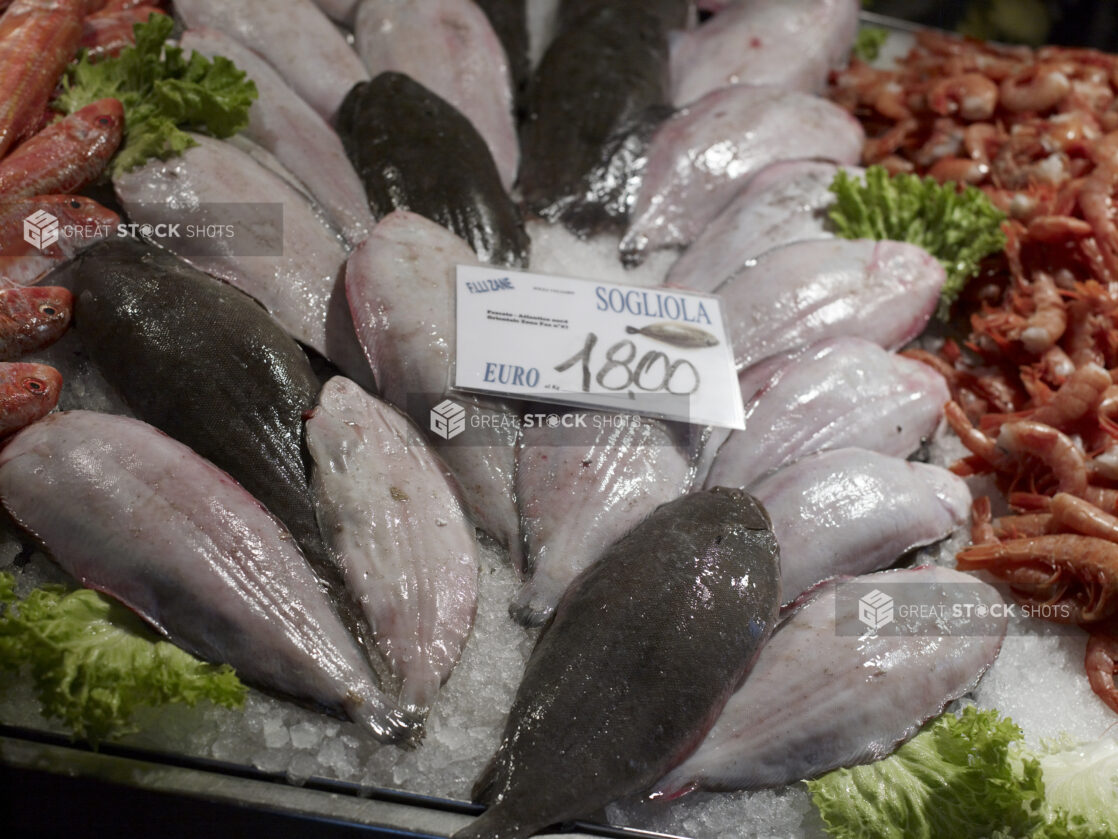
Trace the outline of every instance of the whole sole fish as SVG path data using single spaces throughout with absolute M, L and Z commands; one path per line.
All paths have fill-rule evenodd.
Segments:
M 822 161 L 805 160 L 774 163 L 759 172 L 688 247 L 672 266 L 665 281 L 669 285 L 699 291 L 711 292 L 751 261 L 770 250 L 798 241 L 834 238 L 827 225 L 826 212 L 836 199 L 829 187 L 840 168 L 859 177 L 863 170 L 856 167 L 842 167 Z
M 0 438 L 9 435 L 43 418 L 55 408 L 60 397 L 63 383 L 61 375 L 56 369 L 45 364 L 17 362 L 0 362 Z
M 0 202 L 0 289 L 30 286 L 52 270 L 71 259 L 83 249 L 116 232 L 121 220 L 119 215 L 84 195 L 42 195 L 10 202 Z M 41 213 L 54 218 L 58 224 L 59 239 L 44 248 L 27 241 L 24 220 Z M 44 222 L 50 224 L 49 218 L 40 215 Z
M 339 137 L 317 112 L 296 95 L 276 70 L 258 55 L 221 31 L 209 29 L 192 29 L 183 33 L 179 42 L 183 50 L 198 52 L 208 57 L 220 55 L 230 59 L 256 84 L 258 97 L 249 110 L 249 122 L 245 135 L 271 152 L 307 189 L 335 227 L 340 231 L 352 247 L 364 240 L 374 223 L 361 182 L 348 159 Z
M 375 677 L 319 587 L 318 581 L 285 529 L 229 475 L 149 425 L 131 418 L 74 410 L 55 415 L 25 430 L 0 452 L 0 499 L 17 522 L 44 543 L 55 561 L 82 583 L 120 600 L 175 643 L 206 660 L 230 664 L 246 682 L 347 716 L 383 742 L 405 742 L 414 734 L 406 716 L 377 688 Z
M 673 43 L 672 58 L 673 100 L 677 106 L 685 105 L 716 89 L 737 83 L 764 84 L 807 93 L 821 93 L 826 85 L 828 72 L 845 60 L 854 44 L 860 7 L 856 0 L 751 0 L 732 5 L 698 28 L 682 35 Z
M 115 98 L 106 98 L 94 102 L 51 124 L 22 144 L 0 162 L 0 195 L 10 199 L 46 194 L 75 192 L 99 176 L 121 143 L 124 127 L 123 105 Z
M 479 572 L 474 528 L 468 523 L 446 469 L 403 415 L 339 376 L 327 381 L 306 424 L 307 443 L 314 465 L 312 482 L 319 522 L 354 600 L 360 603 L 381 654 L 401 684 L 399 703 L 409 715 L 423 717 L 460 657 L 476 615 Z
M 836 623 L 836 585 L 825 584 L 777 630 L 758 658 L 747 680 L 727 703 L 720 717 L 697 750 L 656 785 L 654 796 L 673 799 L 694 789 L 729 790 L 777 787 L 822 775 L 833 769 L 867 763 L 887 756 L 951 701 L 969 692 L 997 655 L 1006 627 L 1006 614 L 988 619 L 989 635 L 944 634 L 944 621 L 933 612 L 906 621 L 906 634 L 838 633 Z M 996 589 L 972 576 L 946 568 L 926 567 L 869 574 L 850 581 L 865 585 L 900 584 L 924 590 L 923 598 L 945 607 L 964 602 L 978 608 L 1003 604 Z
M 814 157 L 850 165 L 860 160 L 864 134 L 860 124 L 844 110 L 822 98 L 769 86 L 734 85 L 714 91 L 685 108 L 662 125 L 651 141 L 643 180 L 632 211 L 632 221 L 621 243 L 622 258 L 631 265 L 641 262 L 649 252 L 663 248 L 688 246 L 707 227 L 754 174 L 775 161 Z
M 782 588 L 787 602 L 817 583 L 832 576 L 864 574 L 887 567 L 909 550 L 942 540 L 968 521 L 971 502 L 970 490 L 962 479 L 940 466 L 907 461 L 861 448 L 843 448 L 811 454 L 750 486 L 750 491 L 769 512 L 781 551 Z
M 467 509 L 479 526 L 509 550 L 514 564 L 521 566 L 521 542 L 514 496 L 514 453 L 520 419 L 512 402 L 448 392 L 451 383 L 451 360 L 456 341 L 456 324 L 454 312 L 455 265 L 476 265 L 478 260 L 466 243 L 444 228 L 417 214 L 397 211 L 386 216 L 350 258 L 346 271 L 346 291 L 358 335 L 380 387 L 382 398 L 409 414 L 421 429 L 431 429 L 431 410 L 448 396 L 479 421 L 454 441 L 445 441 L 432 434 L 429 439 L 453 473 L 462 490 Z
M 605 548 L 629 531 L 661 504 L 673 500 L 687 491 L 692 478 L 691 459 L 666 423 L 633 415 L 580 411 L 570 416 L 582 418 L 584 425 L 554 428 L 540 423 L 523 430 L 517 449 L 516 492 L 527 553 L 526 568 L 530 575 L 510 609 L 512 616 L 525 625 L 540 625 L 550 617 L 563 594 L 575 577 L 603 554 Z
M 907 456 L 935 431 L 950 393 L 942 376 L 927 366 L 889 352 L 868 340 L 846 337 L 822 341 L 794 355 L 779 357 L 739 376 L 745 410 L 745 430 L 732 431 L 714 455 L 705 486 L 748 486 L 767 473 L 819 450 L 855 446 L 898 457 Z M 716 446 L 708 444 L 708 456 Z
M 513 111 L 512 78 L 506 53 L 485 12 L 472 0 L 426 0 L 420 3 L 391 0 L 365 0 L 358 9 L 354 29 L 356 48 L 373 78 L 386 71 L 405 74 L 453 106 L 473 124 L 488 146 L 506 192 L 511 189 L 518 169 L 520 152 Z
M 780 588 L 777 545 L 764 509 L 743 491 L 720 489 L 688 495 L 658 508 L 579 577 L 567 591 L 528 660 L 498 751 L 474 790 L 474 798 L 490 805 L 486 812 L 453 839 L 520 839 L 558 822 L 583 817 L 623 795 L 644 789 L 685 756 L 705 733 L 769 636 L 776 617 Z
M 529 114 L 522 133 L 522 159 L 518 185 L 527 207 L 538 214 L 554 217 L 565 202 L 584 191 L 584 181 L 603 156 L 603 148 L 611 138 L 651 107 L 668 104 L 668 57 L 667 34 L 659 19 L 642 6 L 625 9 L 603 3 L 596 11 L 581 16 L 552 42 L 534 73 L 529 94 Z
M 898 349 L 922 333 L 935 310 L 947 275 L 941 263 L 917 245 L 887 241 L 834 239 L 796 242 L 768 251 L 746 265 L 715 291 L 722 298 L 723 312 L 739 371 L 769 356 L 798 349 L 827 338 L 852 336 L 868 339 L 887 349 Z
M 204 208 L 193 221 L 204 222 L 206 205 L 241 205 L 215 216 L 222 223 L 236 222 L 235 237 L 179 238 L 166 242 L 192 265 L 237 287 L 263 305 L 291 335 L 337 365 L 347 376 L 365 385 L 370 377 L 345 306 L 341 275 L 348 254 L 342 239 L 318 215 L 303 194 L 234 145 L 201 135 L 190 135 L 198 144 L 169 161 L 155 160 L 113 179 L 116 192 L 132 222 L 149 225 L 183 223 L 185 206 Z M 282 216 L 276 214 L 276 205 L 282 205 Z
M 0 290 L 0 361 L 10 361 L 53 344 L 64 334 L 69 327 L 73 308 L 73 297 L 69 290 L 61 287 L 39 287 L 6 289 Z
M 360 59 L 341 33 L 311 0 L 286 0 L 281 12 L 271 0 L 241 0 L 231 3 L 226 0 L 179 0 L 173 8 L 189 29 L 206 28 L 224 32 L 264 58 L 313 109 L 328 122 L 332 121 L 346 93 L 356 84 L 368 79 L 368 74 Z
M 378 219 L 395 210 L 408 210 L 434 220 L 467 241 L 482 260 L 490 263 L 523 267 L 527 265 L 529 242 L 520 214 L 503 187 L 494 160 L 483 138 L 465 115 L 430 90 L 402 73 L 386 72 L 350 90 L 338 113 L 338 128 L 345 149 L 364 184 L 370 208 Z
M 328 571 L 332 566 L 318 531 L 303 452 L 303 414 L 313 407 L 320 385 L 304 352 L 263 309 L 241 292 L 185 264 L 166 251 L 131 239 L 113 238 L 89 248 L 67 271 L 73 279 L 78 334 L 96 365 L 137 416 L 185 444 L 233 476 L 287 526 L 317 569 Z
M 0 158 L 4 157 L 7 152 L 41 114 L 60 79 L 65 68 L 77 52 L 82 34 L 82 21 L 86 11 L 83 0 L 15 0 L 0 17 L 0 143 Z

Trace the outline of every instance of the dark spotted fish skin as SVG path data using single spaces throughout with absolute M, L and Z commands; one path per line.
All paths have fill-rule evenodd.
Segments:
M 73 305 L 72 295 L 66 288 L 45 286 L 0 290 L 0 361 L 11 361 L 31 352 L 45 348 L 59 339 L 69 327 Z
M 539 639 L 528 662 L 496 756 L 474 790 L 474 798 L 490 805 L 487 812 L 453 839 L 521 839 L 555 823 L 586 816 L 619 797 L 645 789 L 685 757 L 708 730 L 773 629 L 780 599 L 779 556 L 768 515 L 757 501 L 743 491 L 720 488 L 689 495 L 659 507 L 571 584 Z
M 662 27 L 667 31 L 684 28 L 688 20 L 690 3 L 686 0 L 561 0 L 559 10 L 559 29 L 564 31 L 579 24 L 584 17 L 595 13 L 604 7 L 610 7 L 619 11 L 631 13 L 638 10 L 654 16 Z
M 303 414 L 314 406 L 320 385 L 304 352 L 265 310 L 241 292 L 189 266 L 162 249 L 131 239 L 104 240 L 83 253 L 70 267 L 76 301 L 75 325 L 95 364 L 138 416 L 186 445 L 233 476 L 287 526 L 318 571 L 331 568 L 316 522 L 303 446 Z
M 17 431 L 49 414 L 57 404 L 61 393 L 63 381 L 60 373 L 52 367 L 37 363 L 5 362 L 0 364 L 0 438 Z
M 358 84 L 348 93 L 338 113 L 337 127 L 347 154 L 364 183 L 371 210 L 378 220 L 396 210 L 409 210 L 431 219 L 466 240 L 483 261 L 513 267 L 527 267 L 529 240 L 518 210 L 505 191 L 489 148 L 468 119 L 450 104 L 404 74 L 385 71 L 370 82 Z
M 559 207 L 585 191 L 586 178 L 605 155 L 602 147 L 648 109 L 669 103 L 668 48 L 667 33 L 659 17 L 637 4 L 625 9 L 608 2 L 593 10 L 567 17 L 571 24 L 551 43 L 533 77 L 529 100 L 529 114 L 522 133 L 522 156 L 519 187 L 528 208 L 542 215 L 554 217 Z

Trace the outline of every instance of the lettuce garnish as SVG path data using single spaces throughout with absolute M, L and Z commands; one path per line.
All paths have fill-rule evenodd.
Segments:
M 69 592 L 62 586 L 45 586 L 34 590 L 22 601 L 15 596 L 13 576 L 0 572 L 0 670 L 20 671 L 27 666 L 45 716 L 59 719 L 77 736 L 95 743 L 135 729 L 130 720 L 137 707 L 179 703 L 194 706 L 203 699 L 230 708 L 242 707 L 247 690 L 230 667 L 206 664 L 160 638 L 128 609 L 88 588 Z
M 951 305 L 961 292 L 967 281 L 977 274 L 982 259 L 1005 248 L 1006 239 L 1000 225 L 1006 218 L 979 189 L 969 185 L 960 192 L 954 183 L 939 184 L 933 178 L 906 174 L 891 176 L 882 166 L 871 166 L 866 171 L 864 181 L 839 170 L 830 188 L 837 198 L 828 215 L 835 231 L 842 238 L 904 241 L 921 246 L 943 264 L 947 278 L 941 293 L 939 316 L 946 320 Z
M 836 839 L 1098 839 L 1114 839 L 1118 815 L 1118 743 L 1112 737 L 1087 746 L 1065 746 L 1036 753 L 1024 747 L 1022 731 L 996 711 L 967 707 L 960 716 L 945 713 L 886 759 L 850 769 L 839 769 L 807 784 L 829 834 Z
M 853 54 L 864 61 L 871 62 L 877 59 L 882 47 L 889 37 L 889 31 L 880 27 L 864 26 L 858 30 L 853 48 Z
M 135 46 L 126 47 L 118 56 L 92 62 L 84 52 L 69 68 L 54 107 L 68 114 L 98 100 L 111 97 L 121 101 L 125 113 L 124 139 L 110 166 L 113 175 L 128 171 L 154 157 L 165 160 L 196 144 L 184 131 L 194 131 L 220 138 L 230 137 L 248 125 L 248 110 L 257 97 L 256 85 L 228 59 L 216 55 L 212 61 L 196 52 L 186 59 L 181 48 L 165 44 L 175 24 L 169 16 L 152 14 L 146 23 L 135 24 Z

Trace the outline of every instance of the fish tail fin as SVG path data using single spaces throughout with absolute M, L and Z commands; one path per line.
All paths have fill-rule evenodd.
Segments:
M 416 713 L 395 707 L 386 697 L 379 701 L 349 702 L 346 708 L 348 715 L 351 719 L 364 727 L 381 743 L 396 745 L 408 750 L 416 748 L 422 740 L 425 734 L 423 717 Z
M 641 330 L 638 328 L 632 326 L 628 326 L 624 329 L 626 334 L 640 334 Z
M 522 586 L 515 599 L 509 606 L 509 613 L 511 617 L 523 626 L 530 627 L 541 626 L 549 619 L 554 610 L 554 602 L 545 592 L 541 592 L 534 578 L 529 580 Z
M 438 673 L 431 671 L 404 678 L 400 693 L 400 704 L 406 716 L 412 720 L 417 720 L 422 724 L 426 720 L 441 685 L 441 679 Z
M 471 801 L 489 806 L 493 805 L 497 796 L 498 774 L 498 759 L 500 751 L 491 757 L 482 770 L 471 790 Z

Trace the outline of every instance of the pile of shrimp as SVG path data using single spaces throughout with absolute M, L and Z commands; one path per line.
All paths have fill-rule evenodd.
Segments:
M 936 353 L 913 349 L 906 354 L 931 364 L 945 376 L 954 395 L 944 414 L 971 454 L 951 467 L 958 475 L 992 474 L 1013 514 L 994 518 L 989 497 L 975 499 L 971 546 L 957 554 L 959 568 L 986 571 L 1007 582 L 1029 612 L 1082 626 L 1090 633 L 1085 664 L 1093 691 L 1118 713 L 1118 349 L 1118 222 L 1114 196 L 1118 188 L 1118 57 L 1086 49 L 1004 47 L 934 32 L 921 32 L 912 51 L 891 70 L 876 69 L 856 59 L 832 79 L 831 96 L 861 120 L 867 132 L 864 163 L 979 187 L 1005 214 L 1006 252 L 989 259 L 955 307 L 961 331 Z

